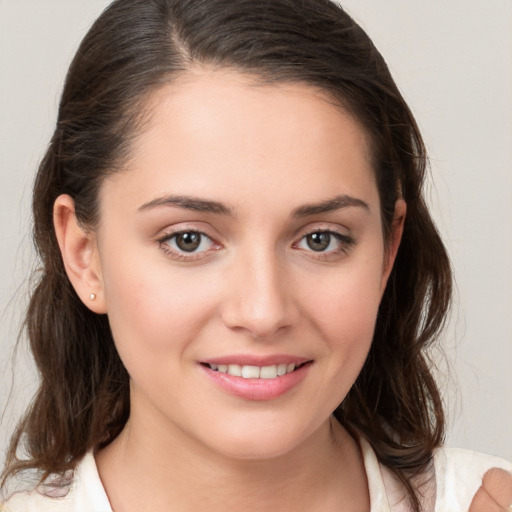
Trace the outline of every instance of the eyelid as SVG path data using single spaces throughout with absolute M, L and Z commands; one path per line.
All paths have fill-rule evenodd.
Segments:
M 323 232 L 334 233 L 332 234 L 338 235 L 343 238 L 354 239 L 353 235 L 350 229 L 341 225 L 327 222 L 318 222 L 314 223 L 310 223 L 302 228 L 296 231 L 296 238 L 301 239 L 306 236 L 314 233 Z
M 189 262 L 197 261 L 207 257 L 214 251 L 220 250 L 223 246 L 210 235 L 204 231 L 196 227 L 180 225 L 164 230 L 163 234 L 157 237 L 156 242 L 164 252 L 168 256 L 178 261 Z M 183 233 L 195 233 L 210 240 L 212 247 L 198 252 L 189 252 L 177 250 L 173 248 L 168 244 L 165 243 Z
M 307 253 L 309 257 L 320 260 L 336 259 L 338 257 L 348 254 L 351 249 L 355 246 L 357 242 L 353 235 L 337 226 L 321 224 L 307 227 L 299 233 L 296 243 L 295 241 L 292 247 Z M 297 247 L 306 237 L 316 233 L 327 233 L 335 237 L 339 242 L 339 246 L 336 250 L 322 251 L 315 251 L 312 249 L 304 249 Z

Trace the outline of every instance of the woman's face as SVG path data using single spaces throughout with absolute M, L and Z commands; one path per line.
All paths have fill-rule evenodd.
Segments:
M 391 263 L 385 256 L 378 194 L 364 130 L 348 115 L 328 102 L 327 98 L 307 85 L 258 85 L 245 75 L 222 71 L 202 72 L 160 90 L 150 99 L 151 120 L 135 143 L 128 169 L 107 179 L 101 189 L 97 252 L 101 287 L 97 295 L 107 312 L 118 351 L 131 377 L 131 429 L 148 437 L 174 439 L 236 458 L 265 458 L 282 454 L 300 445 L 328 424 L 329 416 L 353 385 L 370 348 L 378 307 Z

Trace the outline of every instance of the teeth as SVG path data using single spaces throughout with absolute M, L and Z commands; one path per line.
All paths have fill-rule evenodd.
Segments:
M 260 376 L 260 368 L 256 366 L 243 366 L 241 370 L 241 376 L 244 378 L 259 378 Z
M 288 364 L 283 364 L 260 367 L 247 365 L 248 366 L 243 366 L 235 364 L 226 365 L 222 365 L 208 364 L 212 370 L 238 377 L 249 378 L 271 379 L 293 372 L 297 366 L 293 363 Z
M 273 365 L 275 366 L 266 366 L 261 368 L 260 373 L 260 378 L 263 379 L 269 379 L 276 378 L 277 376 L 277 366 Z
M 232 365 L 228 365 L 227 373 L 233 376 L 242 376 L 242 368 L 240 365 L 230 364 Z

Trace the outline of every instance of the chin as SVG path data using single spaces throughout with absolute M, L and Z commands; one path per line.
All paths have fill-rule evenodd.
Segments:
M 273 459 L 290 453 L 295 450 L 311 436 L 311 432 L 306 431 L 298 426 L 294 427 L 290 426 L 283 428 L 283 424 L 276 422 L 271 425 L 259 428 L 247 428 L 234 430 L 233 428 L 228 428 L 223 431 L 219 429 L 219 435 L 216 439 L 215 448 L 211 445 L 212 436 L 210 434 L 210 447 L 227 458 L 238 460 L 250 460 L 255 461 Z

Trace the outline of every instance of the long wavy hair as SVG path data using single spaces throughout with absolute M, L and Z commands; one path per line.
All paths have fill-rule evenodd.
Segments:
M 106 175 L 121 171 L 130 153 L 131 141 L 142 128 L 148 95 L 198 65 L 232 69 L 258 77 L 265 83 L 305 83 L 322 89 L 364 126 L 371 142 L 374 170 L 380 196 L 383 231 L 389 237 L 395 202 L 402 195 L 408 206 L 401 246 L 379 309 L 372 348 L 357 380 L 334 414 L 345 427 L 367 438 L 379 458 L 404 484 L 417 511 L 420 507 L 411 479 L 425 471 L 431 461 L 433 449 L 443 443 L 444 419 L 442 404 L 426 352 L 436 340 L 445 320 L 451 297 L 451 271 L 447 254 L 424 201 L 422 189 L 427 165 L 425 148 L 415 120 L 389 73 L 388 67 L 368 36 L 340 6 L 326 0 L 116 0 L 105 10 L 86 35 L 70 67 L 61 99 L 56 128 L 36 177 L 33 195 L 34 238 L 41 266 L 27 312 L 25 326 L 40 377 L 40 386 L 30 407 L 12 437 L 2 481 L 24 470 L 37 467 L 43 476 L 72 469 L 90 448 L 108 445 L 120 432 L 129 417 L 129 377 L 116 351 L 107 316 L 94 314 L 81 302 L 66 276 L 52 221 L 53 202 L 61 193 L 73 196 L 79 223 L 93 230 L 98 221 L 98 192 Z

